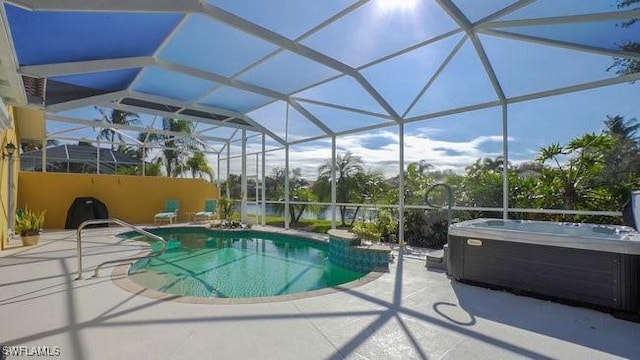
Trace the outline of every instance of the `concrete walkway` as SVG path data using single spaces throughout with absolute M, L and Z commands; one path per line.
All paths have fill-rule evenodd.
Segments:
M 494 359 L 527 358 L 580 359 L 635 358 L 640 357 L 640 324 L 619 320 L 607 314 L 453 282 L 442 273 L 427 270 L 424 266 L 424 258 L 407 254 L 398 254 L 388 273 L 378 279 L 357 288 L 312 298 L 271 303 L 226 305 L 194 304 L 155 300 L 130 293 L 114 285 L 109 275 L 112 268 L 104 268 L 99 278 L 76 281 L 75 231 L 45 233 L 38 247 L 13 249 L 0 253 L 0 343 L 16 346 L 58 346 L 61 359 L 436 359 Z M 90 276 L 89 270 L 102 261 L 130 256 L 138 252 L 144 245 L 136 242 L 121 242 L 114 235 L 122 229 L 87 229 L 84 239 L 86 277 Z

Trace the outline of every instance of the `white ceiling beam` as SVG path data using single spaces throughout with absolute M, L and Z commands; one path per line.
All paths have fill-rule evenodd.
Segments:
M 66 129 L 55 132 L 51 132 L 47 134 L 48 137 L 61 135 L 67 133 L 82 130 L 88 129 L 91 126 L 85 125 L 83 126 L 82 126 Z
M 94 0 L 10 0 L 9 2 L 26 9 L 37 11 L 79 11 L 102 12 L 168 12 L 175 13 L 180 12 L 184 13 L 191 12 L 197 12 L 200 8 L 200 1 L 196 0 L 182 0 L 178 1 L 172 0 L 138 0 L 116 1 Z
M 481 19 L 477 21 L 473 24 L 473 27 L 476 28 L 480 26 L 495 19 L 503 17 L 531 4 L 537 0 L 521 0 L 516 2 Z
M 495 107 L 502 105 L 502 102 L 498 100 L 494 101 L 488 102 L 458 108 L 421 115 L 406 119 L 404 123 L 408 123 L 425 120 L 461 113 L 484 109 L 486 108 Z
M 215 107 L 195 104 L 190 104 L 153 95 L 136 92 L 133 92 L 132 97 L 153 102 L 157 102 L 168 105 L 179 107 L 183 109 L 191 109 L 223 115 L 239 119 L 248 123 L 253 126 L 253 128 L 224 121 L 210 122 L 213 120 L 201 118 L 189 117 L 194 121 L 199 121 L 194 119 L 202 119 L 202 122 L 213 124 L 217 124 L 261 132 L 263 132 L 277 141 L 284 144 L 284 139 L 274 133 L 248 116 L 244 114 L 228 110 Z M 179 114 L 168 112 L 175 115 L 187 116 L 185 115 Z
M 388 120 L 395 120 L 388 115 L 350 107 L 329 103 L 324 102 L 311 99 L 295 97 L 292 100 L 323 106 L 361 114 L 378 118 L 382 118 Z
M 386 101 L 369 83 L 364 77 L 353 68 L 341 62 L 322 53 L 287 38 L 281 35 L 210 4 L 206 3 L 202 5 L 202 12 L 213 19 L 273 44 L 326 66 L 335 70 L 353 77 L 388 113 L 391 116 L 399 122 L 399 116 L 391 106 Z
M 507 104 L 511 104 L 548 97 L 560 95 L 593 89 L 619 84 L 635 82 L 640 80 L 640 72 L 628 75 L 620 76 L 608 79 L 595 81 L 566 87 L 517 96 L 506 99 Z M 408 123 L 436 118 L 493 107 L 501 106 L 501 101 L 492 101 L 448 110 L 434 113 L 426 114 L 406 119 L 405 122 Z
M 139 145 L 143 145 L 143 142 L 142 142 L 135 138 L 123 132 L 112 126 L 110 126 L 109 129 L 114 132 L 122 136 L 131 140 L 136 144 Z
M 449 54 L 444 60 L 421 90 L 416 96 L 401 117 L 405 118 L 408 114 L 414 107 L 423 95 L 431 86 L 439 76 L 453 58 L 457 53 L 464 43 L 468 37 L 465 35 L 456 45 Z
M 354 129 L 342 131 L 340 132 L 336 132 L 336 136 L 342 136 L 357 133 L 361 133 L 373 130 L 375 130 L 392 126 L 397 126 L 396 122 L 390 121 L 392 122 L 386 122 L 374 124 L 366 126 L 359 127 Z
M 322 130 L 325 134 L 329 135 L 333 135 L 335 133 L 327 125 L 312 114 L 308 110 L 302 106 L 294 99 L 289 99 L 289 105 L 295 109 L 317 127 Z
M 208 119 L 192 116 L 181 114 L 174 112 L 158 110 L 142 107 L 117 103 L 113 103 L 105 102 L 97 105 L 110 108 L 138 113 L 144 113 L 152 115 L 156 115 L 165 118 L 169 118 L 190 120 L 188 121 L 205 123 L 215 125 L 220 125 L 228 127 L 244 129 L 248 130 L 252 130 L 254 129 L 250 126 L 240 124 L 228 123 L 218 120 Z
M 18 64 L 19 64 L 16 53 L 4 6 L 0 6 L 0 59 L 2 59 L 0 65 L 4 71 L 5 78 L 7 82 L 7 87 L 2 87 L 2 97 L 7 99 L 11 98 L 18 105 L 22 105 L 27 104 L 27 96 L 24 90 L 24 84 L 22 78 L 17 72 Z
M 108 102 L 117 100 L 128 96 L 128 92 L 126 90 L 122 90 L 93 96 L 86 97 L 79 99 L 72 100 L 51 105 L 45 107 L 45 110 L 52 113 L 74 109 L 83 107 L 88 106 L 92 106 L 98 103 L 103 102 Z
M 288 95 L 269 89 L 243 82 L 235 79 L 226 77 L 209 72 L 162 60 L 157 60 L 156 65 L 165 69 L 181 73 L 217 83 L 274 99 L 291 103 L 290 97 Z M 317 125 L 324 130 L 329 129 L 311 114 L 306 111 L 301 111 L 302 115 L 306 117 L 310 121 Z M 195 101 L 197 102 L 215 91 L 210 91 L 200 99 Z
M 243 120 L 246 116 L 241 113 L 216 107 L 189 103 L 161 96 L 134 91 L 130 95 L 131 98 L 167 105 L 184 109 L 192 109 L 221 115 L 229 117 L 236 117 Z
M 178 23 L 167 36 L 153 53 L 152 58 L 157 60 L 159 55 L 164 49 L 173 39 L 180 30 L 184 25 L 189 17 L 189 15 L 187 15 L 182 17 L 182 18 Z M 134 91 L 135 87 L 139 81 L 143 78 L 146 72 L 146 68 L 143 68 L 136 76 L 130 84 L 129 83 L 128 90 L 130 91 Z
M 142 57 L 134 57 L 110 59 L 87 61 L 71 62 L 41 65 L 23 66 L 17 70 L 21 74 L 40 78 L 99 72 L 136 68 L 140 68 L 154 64 L 154 58 L 147 56 Z
M 578 23 L 594 22 L 611 21 L 618 20 L 622 21 L 636 18 L 640 18 L 640 9 L 635 10 L 621 11 L 589 14 L 551 17 L 529 19 L 497 21 L 484 23 L 478 27 L 485 28 L 494 28 L 516 27 L 539 26 L 554 25 Z
M 66 123 L 79 124 L 85 127 L 89 127 L 112 128 L 120 130 L 125 130 L 143 133 L 151 133 L 171 136 L 192 137 L 207 140 L 223 142 L 229 140 L 226 138 L 190 134 L 188 134 L 169 130 L 157 129 L 150 127 L 144 127 L 121 124 L 115 124 L 102 121 L 95 121 L 48 113 L 46 115 L 46 119 Z M 71 129 L 64 130 L 65 132 L 73 130 L 78 130 L 79 128 Z M 58 133 L 52 133 L 49 135 L 55 135 Z
M 374 60 L 358 67 L 357 70 L 360 71 L 391 59 L 402 55 L 420 48 L 427 46 L 431 44 L 450 37 L 463 31 L 460 29 L 454 29 L 445 33 L 429 39 L 387 55 Z
M 550 90 L 512 97 L 507 99 L 508 104 L 521 102 L 570 93 L 587 90 L 603 87 L 625 83 L 635 82 L 640 80 L 640 72 L 637 73 L 596 81 L 576 85 Z
M 494 69 L 488 57 L 484 48 L 477 35 L 474 33 L 470 38 L 471 41 L 479 58 L 480 59 L 494 89 L 499 99 L 504 102 L 506 99 L 506 97 L 499 80 L 498 79 Z
M 482 63 L 486 73 L 499 99 L 504 102 L 506 97 L 493 68 L 482 45 L 473 29 L 473 25 L 460 9 L 454 4 L 452 0 L 436 0 L 446 13 L 460 26 L 462 30 L 466 32 L 470 39 L 478 56 Z
M 217 74 L 193 68 L 179 64 L 157 59 L 154 65 L 161 68 L 199 78 L 204 80 L 211 81 L 227 86 L 236 88 L 268 97 L 287 101 L 288 96 L 284 94 L 265 88 L 233 79 Z
M 615 50 L 592 46 L 579 44 L 563 41 L 513 33 L 504 31 L 487 29 L 481 29 L 477 31 L 482 34 L 528 42 L 544 45 L 585 52 L 601 55 L 635 59 L 640 59 L 640 53 L 629 52 L 627 51 Z

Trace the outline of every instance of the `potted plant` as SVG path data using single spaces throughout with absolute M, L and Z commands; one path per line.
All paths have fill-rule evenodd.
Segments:
M 38 212 L 26 208 L 23 210 L 19 210 L 17 213 L 15 231 L 20 234 L 23 246 L 30 246 L 38 244 L 39 238 L 40 230 L 45 220 L 45 210 Z

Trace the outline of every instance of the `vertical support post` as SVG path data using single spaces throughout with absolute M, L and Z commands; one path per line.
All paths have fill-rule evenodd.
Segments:
M 289 169 L 289 146 L 288 142 L 285 146 L 285 179 L 284 177 L 285 185 L 285 212 L 284 210 L 285 218 L 285 230 L 288 230 L 290 227 L 290 211 L 289 207 L 290 197 Z
M 336 139 L 335 134 L 332 138 L 331 167 L 331 228 L 336 230 L 336 210 L 337 212 L 336 204 L 337 200 L 336 167 Z
M 96 156 L 96 173 L 99 174 L 100 174 L 100 140 L 98 137 L 97 141 Z
M 47 159 L 46 161 L 47 149 L 47 139 L 46 135 L 47 131 L 46 126 L 47 121 L 43 121 L 43 128 L 42 145 L 42 165 L 41 163 L 42 168 L 41 172 L 46 172 L 46 165 Z
M 404 124 L 402 121 L 399 125 L 399 191 L 399 214 L 398 218 L 399 224 L 399 236 L 398 238 L 399 244 L 402 248 L 404 245 L 404 196 L 405 196 L 404 191 Z
M 146 144 L 143 143 L 141 146 L 142 148 L 142 157 L 141 161 L 142 171 L 142 176 L 146 176 L 146 160 L 145 162 L 146 156 Z
M 230 141 L 227 141 L 226 145 L 227 149 L 226 168 L 226 195 L 230 200 Z
M 218 192 L 218 196 L 222 195 L 221 194 L 220 185 L 221 185 L 220 174 L 220 152 L 219 152 L 215 155 L 217 155 L 217 167 L 216 172 L 217 170 L 216 184 Z
M 246 130 L 243 129 L 241 143 L 242 141 L 242 148 L 241 150 L 242 154 L 242 158 L 241 167 L 242 165 L 241 174 L 241 220 L 243 223 L 247 223 L 247 156 L 246 149 L 247 141 Z
M 259 205 L 258 207 L 259 201 L 259 184 L 258 186 L 259 180 L 259 155 L 260 154 L 256 153 L 256 160 L 255 167 L 256 165 L 255 171 L 256 169 L 255 180 L 255 204 L 254 208 L 255 213 L 256 223 L 258 223 Z
M 502 121 L 503 143 L 503 219 L 508 219 L 509 199 L 509 192 L 508 169 L 508 121 L 507 106 L 506 102 L 503 102 L 502 107 Z
M 262 169 L 262 175 L 261 173 L 262 178 L 261 183 L 262 181 L 262 212 L 261 210 L 262 218 L 262 226 L 266 225 L 266 161 L 265 163 L 266 157 L 266 137 L 264 133 L 262 135 L 262 159 L 261 163 Z
M 8 205 L 7 211 L 8 217 L 8 229 L 9 235 L 13 235 L 13 231 L 15 223 L 14 196 L 14 190 L 15 186 L 14 181 L 14 164 L 13 155 L 8 155 L 8 163 L 7 186 L 8 191 L 7 195 L 8 199 L 7 205 Z

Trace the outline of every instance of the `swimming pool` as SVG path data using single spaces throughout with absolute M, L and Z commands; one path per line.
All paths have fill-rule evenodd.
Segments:
M 133 264 L 128 271 L 129 279 L 142 287 L 173 295 L 207 298 L 245 298 L 266 297 L 300 293 L 330 287 L 338 286 L 362 278 L 368 272 L 356 271 L 336 264 L 329 260 L 329 243 L 305 238 L 251 231 L 224 232 L 201 228 L 162 228 L 148 230 L 167 239 L 167 251 L 161 256 L 142 259 Z

